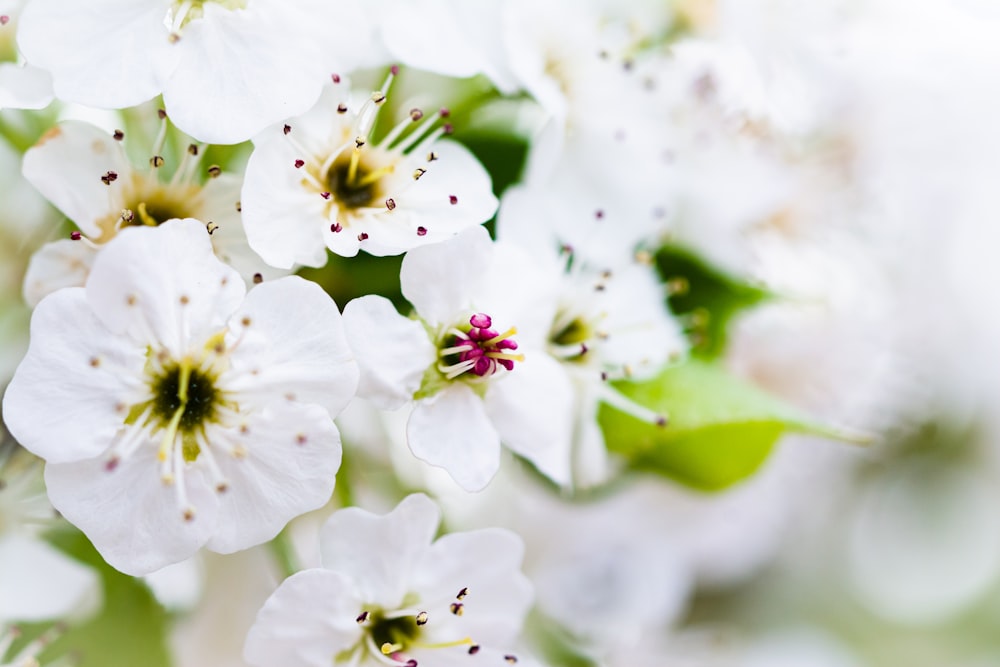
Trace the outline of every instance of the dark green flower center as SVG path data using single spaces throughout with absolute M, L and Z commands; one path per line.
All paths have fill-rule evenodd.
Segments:
M 337 159 L 328 171 L 326 178 L 328 188 L 334 199 L 342 208 L 353 209 L 374 206 L 379 191 L 378 180 L 371 178 L 372 172 L 360 162 L 352 179 L 350 171 L 351 160 L 348 155 Z
M 387 644 L 398 645 L 406 647 L 419 636 L 420 630 L 415 617 L 410 615 L 394 618 L 387 618 L 376 612 L 370 617 L 368 630 L 377 648 Z

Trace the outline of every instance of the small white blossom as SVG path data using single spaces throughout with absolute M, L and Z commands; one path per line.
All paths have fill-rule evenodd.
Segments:
M 395 409 L 415 400 L 407 425 L 407 444 L 418 459 L 443 468 L 466 490 L 482 490 L 499 468 L 501 442 L 533 463 L 544 473 L 559 483 L 569 482 L 569 422 L 560 418 L 571 411 L 572 389 L 559 364 L 543 351 L 544 330 L 539 319 L 555 309 L 549 305 L 551 290 L 522 255 L 508 262 L 483 228 L 472 228 L 445 242 L 410 251 L 402 261 L 401 290 L 414 307 L 418 321 L 400 316 L 388 300 L 371 294 L 351 301 L 344 310 L 348 338 L 358 357 L 362 378 L 358 393 L 384 409 Z
M 206 221 L 216 255 L 239 271 L 248 283 L 259 277 L 275 277 L 285 273 L 266 266 L 248 246 L 240 217 L 240 178 L 209 166 L 209 179 L 202 185 L 197 179 L 205 146 L 190 144 L 180 165 L 164 166 L 158 145 L 153 147 L 149 164 L 137 167 L 131 163 L 122 145 L 125 139 L 123 133 L 110 134 L 92 125 L 78 121 L 66 121 L 53 128 L 25 154 L 22 170 L 26 179 L 80 228 L 71 237 L 46 244 L 33 257 L 25 276 L 24 297 L 32 306 L 48 294 L 62 287 L 83 286 L 99 250 L 125 226 L 155 226 L 171 219 L 193 218 Z M 166 168 L 173 174 L 169 179 L 161 175 Z
M 257 285 L 247 296 L 237 273 L 214 258 L 203 223 L 180 219 L 160 226 L 124 229 L 98 256 L 85 288 L 64 288 L 44 298 L 33 313 L 31 345 L 4 398 L 4 417 L 17 440 L 47 461 L 45 477 L 52 504 L 87 535 L 109 563 L 128 573 L 144 574 L 192 555 L 202 545 L 226 554 L 270 539 L 293 517 L 327 502 L 340 461 L 339 435 L 331 420 L 353 396 L 358 372 L 345 341 L 337 307 L 319 287 L 292 276 Z
M 292 664 L 313 667 L 377 665 L 467 667 L 473 663 L 503 667 L 519 662 L 517 656 L 503 651 L 515 640 L 533 598 L 530 583 L 520 570 L 524 547 L 519 537 L 503 529 L 486 529 L 448 534 L 434 541 L 439 521 L 439 510 L 425 495 L 417 494 L 405 498 L 390 514 L 378 516 L 354 507 L 336 512 L 321 529 L 320 542 L 323 567 L 300 572 L 286 579 L 261 609 L 247 639 L 243 657 L 255 667 L 285 667 Z
M 330 85 L 314 110 L 257 138 L 247 168 L 243 190 L 244 221 L 251 246 L 272 266 L 288 268 L 297 263 L 309 266 L 325 265 L 327 248 L 342 256 L 355 256 L 360 249 L 375 255 L 397 255 L 415 247 L 447 239 L 462 230 L 488 221 L 496 211 L 497 201 L 492 192 L 490 176 L 470 152 L 458 143 L 442 139 L 451 130 L 445 109 L 427 113 L 417 108 L 376 143 L 371 133 L 386 96 L 391 74 L 382 89 L 355 107 L 346 79 Z

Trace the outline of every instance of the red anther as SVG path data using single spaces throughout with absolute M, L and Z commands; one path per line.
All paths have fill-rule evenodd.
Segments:
M 457 205 L 458 201 L 458 200 L 457 196 L 453 195 L 449 195 L 449 201 L 451 205 Z
M 73 231 L 70 235 L 71 240 L 77 241 L 81 239 L 83 234 L 79 231 Z
M 335 73 L 331 74 L 331 79 L 334 84 L 338 84 L 341 82 L 341 78 L 339 74 Z
M 305 165 L 305 161 L 301 159 L 296 159 L 294 163 L 295 168 L 300 168 Z

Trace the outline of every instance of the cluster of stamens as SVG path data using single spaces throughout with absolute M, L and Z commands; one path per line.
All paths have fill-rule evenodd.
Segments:
M 426 155 L 424 166 L 415 167 L 411 172 L 412 182 L 419 181 L 439 157 L 430 148 L 441 136 L 453 132 L 451 124 L 437 122 L 449 116 L 450 112 L 443 108 L 434 114 L 426 114 L 421 109 L 413 108 L 406 117 L 377 142 L 371 141 L 380 109 L 386 102 L 388 89 L 400 69 L 394 65 L 381 88 L 371 94 L 358 111 L 345 141 L 324 154 L 318 154 L 296 141 L 292 125 L 284 124 L 282 133 L 300 155 L 290 166 L 302 171 L 302 186 L 326 201 L 326 216 L 330 221 L 330 231 L 340 233 L 349 226 L 354 213 L 362 209 L 381 209 L 390 213 L 397 208 L 397 201 L 387 189 L 385 179 L 394 173 L 404 157 L 412 153 Z M 349 109 L 343 102 L 337 109 L 338 116 L 347 113 Z M 415 229 L 418 237 L 428 234 L 425 226 Z M 363 231 L 358 238 L 364 242 L 370 235 Z M 339 75 L 331 75 L 335 85 L 340 83 Z M 448 200 L 453 205 L 459 202 L 453 194 Z
M 148 172 L 134 171 L 124 176 L 113 170 L 108 170 L 98 175 L 102 183 L 110 188 L 123 187 L 124 208 L 118 209 L 113 205 L 109 205 L 109 215 L 97 223 L 101 229 L 99 238 L 90 239 L 77 231 L 71 232 L 71 239 L 97 246 L 110 240 L 125 226 L 156 226 L 172 218 L 203 218 L 202 211 L 203 201 L 202 188 L 196 181 L 205 146 L 193 143 L 188 146 L 180 162 L 167 182 L 161 181 L 161 174 L 167 161 L 161 154 L 166 142 L 168 127 L 167 114 L 161 108 L 158 112 L 160 127 L 152 148 Z M 223 171 L 217 164 L 207 167 L 207 174 L 211 179 L 220 176 Z M 119 142 L 125 141 L 124 132 L 116 129 L 112 137 Z M 214 223 L 208 222 L 209 231 L 213 231 Z
M 184 520 L 193 521 L 197 511 L 188 499 L 185 477 L 188 467 L 196 462 L 207 471 L 217 493 L 228 491 L 229 483 L 219 465 L 216 454 L 227 454 L 236 459 L 243 459 L 247 453 L 239 438 L 246 433 L 246 427 L 228 428 L 240 421 L 237 404 L 219 385 L 219 377 L 224 371 L 232 375 L 228 357 L 239 345 L 250 323 L 249 317 L 241 321 L 242 333 L 233 343 L 226 345 L 224 330 L 210 338 L 202 348 L 176 359 L 166 350 L 148 352 L 142 387 L 132 401 L 119 403 L 116 408 L 123 417 L 123 429 L 106 455 L 105 470 L 111 472 L 142 447 L 155 442 L 162 483 L 175 489 L 178 507 Z M 100 357 L 92 357 L 89 363 L 95 369 L 103 369 L 110 361 Z M 186 305 L 190 300 L 181 296 L 181 304 Z M 129 297 L 129 305 L 135 305 L 134 297 Z M 121 373 L 130 373 L 129 369 L 116 369 Z
M 421 629 L 432 620 L 427 611 L 411 608 L 392 612 L 378 611 L 363 611 L 356 618 L 356 622 L 365 628 L 364 642 L 351 651 L 348 659 L 356 665 L 364 648 L 378 662 L 395 667 L 419 667 L 419 662 L 409 653 L 414 649 L 444 649 L 465 646 L 469 655 L 475 655 L 480 652 L 480 647 L 470 636 L 451 641 L 428 643 L 420 641 Z M 449 606 L 449 613 L 455 616 L 462 616 L 464 612 L 464 600 L 468 594 L 468 588 L 463 587 Z M 509 654 L 503 657 L 508 664 L 515 664 L 517 660 L 516 656 Z
M 512 338 L 517 332 L 516 328 L 512 327 L 501 333 L 492 328 L 492 318 L 484 313 L 476 313 L 469 318 L 469 328 L 466 332 L 456 327 L 449 328 L 449 345 L 439 350 L 438 370 L 444 374 L 447 379 L 453 379 L 468 372 L 479 377 L 487 377 L 496 373 L 501 367 L 509 371 L 513 370 L 515 362 L 520 362 L 524 360 L 523 354 L 512 353 L 519 347 Z

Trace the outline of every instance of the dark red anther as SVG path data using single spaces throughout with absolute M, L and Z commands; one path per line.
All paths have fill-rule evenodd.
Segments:
M 418 226 L 417 230 L 416 231 L 417 235 L 421 237 L 425 236 L 427 234 L 427 230 L 426 228 L 422 226 Z
M 457 205 L 458 201 L 458 200 L 457 196 L 453 195 L 449 195 L 449 201 L 451 205 Z
M 80 240 L 82 237 L 82 233 L 79 231 L 73 231 L 70 235 L 71 240 L 76 241 Z
M 296 169 L 300 168 L 305 165 L 305 161 L 301 159 L 297 159 L 293 162 Z

